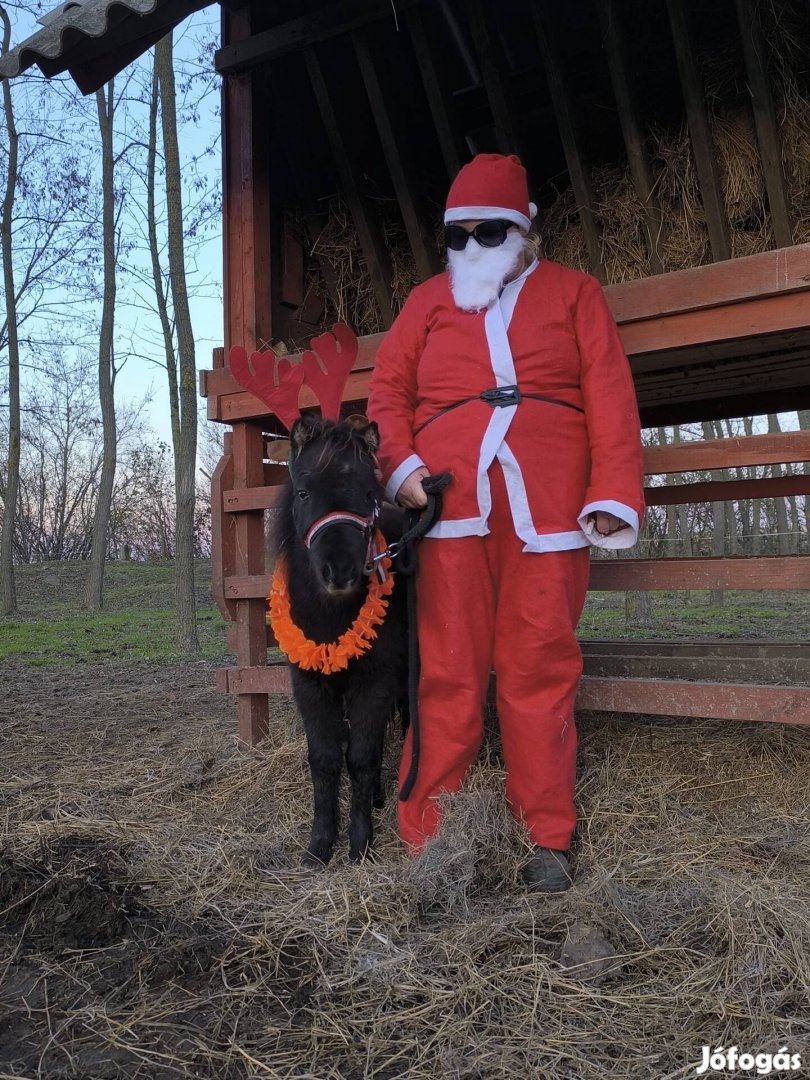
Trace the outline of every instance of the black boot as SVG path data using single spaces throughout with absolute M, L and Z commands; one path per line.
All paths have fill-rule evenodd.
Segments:
M 522 877 L 529 891 L 555 893 L 567 890 L 573 883 L 569 861 L 565 853 L 535 846 L 533 855 L 522 871 Z

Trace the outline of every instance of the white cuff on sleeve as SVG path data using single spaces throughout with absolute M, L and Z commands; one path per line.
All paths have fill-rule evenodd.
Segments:
M 385 488 L 385 492 L 386 498 L 393 503 L 397 492 L 404 481 L 412 472 L 421 467 L 427 467 L 419 455 L 413 453 L 402 462 L 394 471 L 388 481 Z
M 622 503 L 612 500 L 603 500 L 589 503 L 583 508 L 578 517 L 578 523 L 591 545 L 606 549 L 622 549 L 631 547 L 638 541 L 639 524 L 638 515 L 636 511 Z M 611 513 L 629 525 L 630 529 L 624 529 L 610 536 L 602 536 L 596 530 L 594 522 L 587 522 L 588 515 L 597 511 Z

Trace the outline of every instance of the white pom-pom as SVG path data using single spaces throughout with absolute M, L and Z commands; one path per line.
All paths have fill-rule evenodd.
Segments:
M 529 216 L 532 220 L 536 217 L 537 213 L 537 209 L 538 209 L 536 204 L 530 201 L 529 206 Z

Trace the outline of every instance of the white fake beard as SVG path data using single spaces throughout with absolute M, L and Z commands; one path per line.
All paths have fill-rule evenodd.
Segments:
M 498 297 L 506 279 L 521 264 L 524 248 L 524 235 L 519 231 L 509 231 L 503 244 L 495 248 L 483 248 L 473 238 L 461 252 L 448 249 L 447 256 L 451 290 L 455 303 L 462 311 L 476 312 L 488 308 Z

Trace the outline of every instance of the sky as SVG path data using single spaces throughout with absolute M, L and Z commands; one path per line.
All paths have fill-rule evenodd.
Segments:
M 145 205 L 141 191 L 129 190 L 134 211 L 126 238 L 135 246 L 127 257 L 127 271 L 119 275 L 116 317 L 116 354 L 125 359 L 116 379 L 116 405 L 126 406 L 151 397 L 143 412 L 144 435 L 171 443 L 168 391 L 165 371 L 159 366 L 164 354 L 160 325 L 155 308 L 148 258 L 141 252 L 142 236 L 138 227 L 138 207 Z M 220 216 L 215 214 L 204 231 L 186 246 L 186 259 L 198 370 L 211 367 L 211 350 L 223 344 L 222 293 L 222 248 Z M 195 179 L 194 161 L 200 160 L 199 168 L 208 186 L 221 192 L 219 81 L 213 73 L 203 94 L 199 80 L 193 91 L 195 119 L 181 124 L 179 134 L 184 186 L 184 213 L 200 198 L 198 189 L 186 183 Z M 218 41 L 220 13 L 217 4 L 190 17 L 174 32 L 179 108 L 183 99 L 184 81 L 181 72 L 212 71 L 212 57 L 201 54 L 204 42 Z M 136 127 L 146 116 L 143 106 L 131 105 L 119 108 L 115 142 L 118 151 L 136 136 Z M 9 5 L 12 18 L 12 47 L 39 29 L 33 15 Z M 13 95 L 25 93 L 21 84 L 28 78 L 41 84 L 43 78 L 36 67 L 29 75 L 12 82 Z M 42 98 L 45 112 L 60 90 L 55 80 L 45 86 Z M 65 75 L 61 108 L 68 94 L 79 96 Z M 134 68 L 133 64 L 116 79 L 116 87 L 123 86 Z M 148 55 L 139 62 L 147 73 L 152 67 Z M 98 130 L 91 131 L 88 124 L 86 137 L 98 139 Z M 199 398 L 201 418 L 205 416 L 205 401 Z M 91 96 L 84 105 L 96 108 Z M 55 5 L 47 3 L 42 10 L 48 11 Z M 145 283 L 136 284 L 142 274 Z

